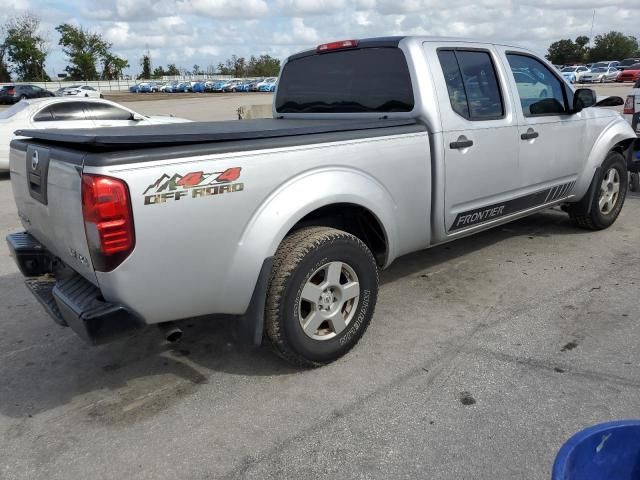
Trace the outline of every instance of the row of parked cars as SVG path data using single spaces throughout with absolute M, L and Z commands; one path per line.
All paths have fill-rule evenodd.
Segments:
M 196 82 L 192 81 L 147 82 L 142 82 L 130 87 L 129 91 L 133 93 L 153 93 L 157 92 L 172 93 L 183 93 L 194 92 L 198 93 L 213 92 L 275 92 L 277 85 L 277 76 L 257 79 L 245 79 L 213 80 Z
M 560 71 L 565 79 L 572 83 L 594 83 L 617 82 L 636 82 L 640 77 L 640 58 L 629 58 L 621 61 L 604 61 L 583 65 L 578 65 L 556 66 Z
M 57 96 L 60 97 L 64 96 L 68 97 L 103 98 L 101 92 L 93 87 L 86 85 L 74 85 L 60 88 L 54 92 L 45 89 L 35 85 L 25 84 L 16 84 L 14 85 L 5 85 L 0 88 L 0 104 L 14 104 L 22 100 L 51 97 Z

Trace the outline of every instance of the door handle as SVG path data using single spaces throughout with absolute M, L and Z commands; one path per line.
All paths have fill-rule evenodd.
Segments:
M 474 144 L 472 140 L 468 139 L 464 136 L 460 136 L 456 141 L 450 143 L 449 146 L 452 149 L 462 149 L 471 147 Z
M 526 133 L 521 134 L 521 139 L 524 140 L 531 140 L 539 137 L 539 133 L 530 128 L 529 128 Z

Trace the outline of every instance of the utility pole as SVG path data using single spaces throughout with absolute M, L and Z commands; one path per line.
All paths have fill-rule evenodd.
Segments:
M 591 27 L 589 38 L 589 48 L 591 48 L 591 44 L 593 35 L 593 31 L 595 18 L 596 11 L 594 8 L 593 13 Z

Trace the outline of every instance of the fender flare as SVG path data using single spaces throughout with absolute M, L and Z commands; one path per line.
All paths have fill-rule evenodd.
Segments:
M 396 256 L 398 232 L 395 217 L 396 203 L 391 194 L 380 182 L 370 175 L 358 169 L 332 166 L 328 166 L 302 173 L 287 181 L 274 191 L 262 202 L 245 227 L 230 265 L 229 281 L 225 294 L 237 297 L 241 291 L 243 296 L 237 300 L 248 307 L 264 261 L 275 255 L 277 248 L 290 230 L 305 216 L 322 207 L 339 203 L 356 205 L 367 209 L 377 218 L 382 227 L 387 245 L 386 267 Z M 247 283 L 251 283 L 251 288 L 247 288 Z
M 595 174 L 609 152 L 619 145 L 627 143 L 631 144 L 637 138 L 630 126 L 623 118 L 618 118 L 604 128 L 594 143 L 592 148 L 588 156 L 586 164 L 578 178 L 576 184 L 576 188 L 574 192 L 576 195 L 576 202 L 581 201 L 588 192 Z

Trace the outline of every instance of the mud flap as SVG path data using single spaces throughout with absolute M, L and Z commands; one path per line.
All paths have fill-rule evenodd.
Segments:
M 269 257 L 263 262 L 257 282 L 252 295 L 249 307 L 245 313 L 235 322 L 237 338 L 244 343 L 257 346 L 261 345 L 264 331 L 264 313 L 266 301 L 266 296 L 270 277 L 274 261 L 274 257 Z

